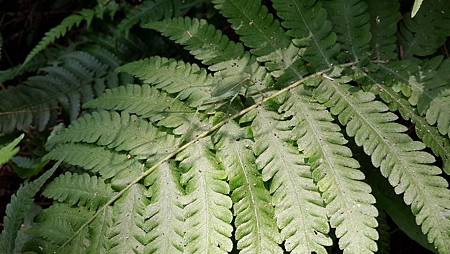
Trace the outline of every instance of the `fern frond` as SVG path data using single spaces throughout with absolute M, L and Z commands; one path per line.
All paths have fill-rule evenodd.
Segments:
M 35 219 L 37 225 L 30 230 L 31 235 L 42 238 L 56 245 L 60 244 L 72 236 L 76 229 L 78 229 L 94 212 L 82 207 L 72 207 L 66 204 L 57 203 L 41 211 L 41 212 Z
M 109 73 L 111 66 L 118 65 L 121 61 L 115 58 L 114 63 L 99 58 L 85 51 L 76 51 L 60 57 L 57 65 L 52 65 L 41 69 L 42 74 L 28 78 L 23 84 L 0 91 L 0 132 L 10 132 L 16 129 L 22 130 L 33 126 L 42 131 L 58 114 L 59 103 L 62 106 L 68 118 L 73 120 L 79 115 L 80 109 L 80 105 L 102 93 L 105 89 L 117 86 L 124 82 L 128 82 L 127 75 L 119 75 L 115 73 Z
M 101 213 L 92 223 L 89 227 L 88 230 L 89 245 L 86 251 L 87 254 L 107 254 L 108 244 L 108 233 L 110 230 L 112 223 L 112 208 L 109 206 L 104 209 Z
M 412 121 L 415 126 L 415 130 L 417 135 L 427 147 L 430 147 L 435 155 L 441 157 L 443 164 L 443 171 L 450 175 L 450 140 L 440 135 L 438 129 L 428 124 L 425 118 L 418 115 L 417 110 L 413 108 L 403 96 L 396 93 L 389 87 L 384 87 L 375 82 L 374 87 L 371 91 L 380 96 L 386 104 L 387 103 L 391 111 L 398 110 L 403 119 Z
M 21 135 L 12 141 L 6 144 L 0 146 L 0 166 L 6 163 L 7 162 L 19 151 L 19 147 L 17 147 L 17 146 L 23 138 L 25 134 L 21 134 Z
M 75 143 L 79 142 L 88 143 L 93 143 L 99 146 L 104 146 L 119 152 L 125 152 L 136 159 L 144 159 L 148 161 L 155 160 L 173 151 L 177 146 L 177 140 L 172 136 L 160 131 L 150 123 L 126 112 L 121 113 L 105 111 L 97 111 L 90 114 L 86 114 L 68 127 L 49 138 L 47 145 L 50 148 L 56 145 L 64 143 Z
M 362 149 L 358 147 L 354 147 L 355 153 L 356 153 L 365 157 L 361 161 L 365 173 L 367 177 L 367 181 L 370 185 L 372 187 L 373 193 L 377 201 L 376 205 L 380 210 L 380 217 L 382 212 L 386 213 L 398 227 L 401 230 L 410 238 L 425 248 L 435 253 L 435 248 L 432 244 L 428 243 L 426 235 L 422 233 L 420 226 L 416 224 L 416 219 L 412 212 L 410 207 L 404 203 L 401 196 L 396 193 L 394 188 L 385 180 L 380 171 L 373 166 L 370 158 L 367 158 Z M 379 242 L 382 241 L 381 236 Z
M 145 225 L 147 233 L 146 239 L 150 240 L 145 247 L 145 253 L 183 253 L 184 247 L 184 232 L 185 230 L 183 208 L 184 204 L 183 199 L 183 194 L 181 188 L 177 185 L 178 180 L 174 174 L 174 166 L 164 162 L 156 171 L 145 178 L 144 183 L 146 186 L 150 186 L 151 200 L 150 204 L 146 207 L 145 216 L 146 220 Z
M 430 108 L 427 110 L 426 117 L 427 122 L 432 125 L 436 124 L 438 129 L 441 134 L 446 135 L 450 138 L 450 112 L 447 111 L 450 107 L 450 85 L 449 88 L 440 93 L 437 97 L 432 100 L 430 104 Z
M 330 1 L 324 1 L 324 7 L 327 9 L 329 18 L 333 24 L 333 30 L 337 35 L 337 41 L 341 44 L 341 48 L 345 51 L 343 57 L 345 61 L 363 62 L 367 59 L 371 40 L 370 27 L 370 16 L 368 12 L 368 4 L 363 0 L 334 0 Z
M 417 110 L 420 115 L 426 115 L 427 122 L 431 125 L 437 124 L 440 133 L 444 135 L 450 135 L 450 112 L 445 109 L 448 104 L 448 96 L 450 93 L 450 78 L 447 77 L 450 70 L 450 60 L 445 60 L 440 62 L 441 58 L 435 58 L 421 66 L 415 61 L 394 62 L 388 65 L 383 64 L 379 64 L 381 71 L 392 77 L 394 84 L 394 90 L 403 94 L 408 97 L 410 104 L 417 107 Z
M 364 147 L 364 151 L 372 157 L 372 163 L 381 170 L 383 176 L 387 178 L 398 194 L 404 193 L 404 200 L 406 204 L 411 205 L 411 209 L 416 217 L 417 224 L 422 226 L 422 230 L 428 237 L 428 241 L 433 243 L 440 253 L 450 253 L 450 247 L 447 243 L 450 239 L 450 221 L 448 215 L 450 211 L 450 192 L 447 188 L 448 184 L 444 178 L 438 176 L 442 170 L 430 164 L 436 161 L 434 157 L 423 150 L 424 146 L 421 142 L 413 141 L 408 135 L 404 134 L 407 128 L 394 122 L 398 118 L 395 114 L 388 112 L 388 107 L 375 99 L 373 94 L 360 91 L 353 92 L 351 87 L 341 81 L 334 81 L 325 78 L 316 91 L 317 98 L 331 108 L 333 114 L 339 115 L 339 121 L 347 126 L 346 130 L 349 136 L 354 137 L 357 145 Z
M 27 56 L 24 61 L 23 65 L 27 64 L 29 61 L 55 41 L 59 38 L 63 36 L 74 27 L 78 27 L 82 22 L 86 22 L 88 27 L 95 15 L 95 11 L 90 9 L 82 9 L 79 13 L 71 15 L 62 20 L 60 24 L 46 32 L 44 36 L 36 46 L 32 50 Z
M 187 1 L 179 0 L 168 1 L 164 0 L 146 0 L 139 4 L 135 6 L 127 13 L 125 18 L 118 24 L 118 34 L 128 36 L 130 31 L 136 24 L 143 25 L 153 21 L 179 16 L 181 16 L 194 7 L 202 3 L 204 0 Z
M 205 119 L 202 115 L 175 98 L 169 96 L 148 85 L 129 85 L 122 86 L 106 91 L 104 96 L 102 96 L 85 104 L 85 108 L 92 108 L 110 110 L 126 111 L 132 114 L 135 114 L 143 118 L 148 118 L 150 121 L 159 123 L 158 125 L 174 129 L 173 133 L 177 135 L 183 135 L 183 140 L 188 140 L 193 134 L 193 132 L 199 132 L 207 130 L 207 125 L 199 119 Z
M 185 186 L 186 192 L 186 204 L 184 210 L 186 232 L 184 237 L 185 243 L 185 251 L 189 253 L 225 253 L 230 252 L 233 246 L 230 238 L 232 233 L 233 228 L 230 224 L 233 216 L 230 210 L 232 202 L 228 195 L 230 188 L 226 181 L 226 174 L 211 151 L 212 146 L 209 140 L 201 140 L 186 149 L 177 155 L 177 160 L 180 161 L 180 167 L 185 170 L 180 179 L 181 184 Z
M 212 86 L 214 81 L 212 76 L 208 74 L 206 70 L 199 67 L 195 64 L 184 63 L 183 61 L 158 57 L 152 57 L 123 65 L 116 71 L 125 72 L 134 76 L 143 81 L 144 84 L 149 84 L 170 94 L 176 94 L 180 100 L 187 100 L 187 102 L 190 106 L 195 107 L 202 105 L 211 95 Z
M 450 34 L 450 17 L 448 14 L 450 11 L 450 4 L 444 0 L 440 0 L 436 1 L 427 1 L 421 6 L 421 10 L 413 19 L 409 13 L 404 15 L 403 20 L 400 24 L 399 31 L 399 37 L 405 57 L 410 57 L 415 55 L 420 56 L 426 56 L 435 53 L 437 49 L 443 45 Z
M 264 188 L 264 183 L 255 164 L 255 158 L 251 148 L 252 142 L 243 136 L 243 130 L 238 127 L 236 123 L 229 123 L 221 128 L 214 138 L 216 143 L 217 154 L 224 166 L 230 182 L 230 187 L 232 192 L 231 197 L 234 204 L 233 207 L 235 217 L 237 248 L 243 253 L 282 253 L 282 249 L 278 245 L 281 240 L 274 218 L 274 212 L 272 207 L 267 204 L 270 203 L 270 193 Z
M 252 123 L 252 127 L 255 141 L 254 150 L 257 156 L 256 164 L 262 171 L 262 177 L 264 181 L 271 180 L 270 192 L 272 193 L 275 207 L 275 217 L 285 243 L 286 250 L 292 253 L 327 253 L 324 246 L 329 246 L 333 243 L 327 235 L 329 231 L 328 220 L 322 199 L 316 186 L 312 179 L 311 169 L 305 162 L 305 157 L 293 146 L 287 143 L 290 139 L 290 131 L 289 121 L 279 114 L 262 108 L 256 110 L 256 116 Z
M 370 194 L 372 188 L 362 181 L 365 177 L 359 169 L 360 165 L 352 156 L 351 150 L 344 145 L 348 142 L 339 131 L 339 126 L 333 123 L 333 118 L 329 112 L 312 98 L 310 91 L 300 88 L 294 92 L 284 104 L 282 110 L 286 112 L 286 116 L 292 116 L 293 134 L 297 141 L 299 150 L 303 151 L 313 171 L 312 175 L 314 180 L 317 184 L 325 202 L 331 226 L 336 229 L 336 235 L 339 239 L 339 247 L 346 253 L 373 253 L 377 251 L 376 241 L 379 236 L 375 229 L 377 222 L 375 218 L 379 213 L 373 205 L 376 199 Z
M 0 247 L 5 254 L 13 254 L 16 247 L 16 240 L 18 235 L 18 231 L 20 228 L 26 217 L 31 211 L 33 204 L 33 199 L 36 194 L 44 184 L 54 173 L 60 164 L 60 162 L 58 162 L 49 170 L 33 181 L 22 185 L 12 197 L 10 203 L 6 206 L 5 216 L 3 219 L 3 230 L 0 235 Z
M 243 45 L 231 41 L 212 25 L 208 24 L 205 20 L 185 17 L 165 20 L 148 24 L 144 27 L 157 30 L 175 42 L 184 46 L 196 58 L 206 65 L 209 65 L 209 70 L 215 72 L 214 76 L 217 83 L 213 95 L 219 97 L 232 97 L 239 93 L 245 93 L 247 89 L 259 91 L 267 87 L 273 82 L 266 70 L 257 63 L 256 58 L 245 51 Z
M 53 180 L 45 189 L 43 193 L 45 197 L 49 198 L 72 205 L 84 206 L 92 210 L 96 210 L 100 206 L 104 204 L 112 197 L 114 193 L 109 184 L 105 184 L 103 180 L 95 176 L 91 176 L 87 174 L 73 174 L 68 172 Z
M 398 58 L 397 54 L 397 23 L 401 18 L 400 9 L 400 5 L 398 1 L 384 0 L 367 0 L 368 7 L 368 11 L 370 15 L 370 31 L 372 36 L 371 45 L 374 57 L 378 60 L 389 60 Z
M 260 0 L 246 0 L 242 1 L 236 0 L 214 0 L 215 7 L 230 21 L 235 32 L 240 35 L 240 39 L 247 47 L 251 48 L 250 52 L 257 56 L 264 56 L 270 54 L 275 51 L 283 49 L 288 47 L 290 43 L 290 39 L 283 31 L 278 20 L 274 19 L 272 15 L 268 13 L 268 9 L 263 5 L 262 5 Z
M 263 63 L 266 68 L 270 71 L 272 76 L 279 79 L 277 83 L 286 84 L 295 79 L 299 79 L 306 74 L 302 59 L 300 57 L 300 50 L 292 44 L 290 38 L 281 27 L 279 21 L 272 16 L 265 5 L 262 5 L 260 0 L 245 0 L 241 1 L 233 0 L 214 0 L 215 7 L 227 18 L 245 46 L 250 47 L 250 52 L 258 57 L 257 60 Z
M 146 242 L 145 235 L 145 208 L 148 204 L 148 201 L 145 195 L 144 187 L 138 184 L 134 184 L 113 206 L 112 224 L 109 232 L 108 233 L 109 241 L 107 253 L 115 253 L 119 254 L 126 253 L 143 253 Z
M 61 160 L 71 165 L 83 167 L 85 169 L 94 173 L 98 173 L 105 179 L 113 178 L 111 184 L 116 189 L 122 189 L 124 185 L 128 184 L 133 177 L 143 172 L 144 164 L 126 154 L 117 152 L 101 147 L 95 146 L 91 144 L 73 143 L 56 145 L 49 153 L 44 156 L 44 159 Z
M 328 20 L 326 11 L 322 6 L 322 1 L 307 1 L 285 0 L 274 0 L 273 5 L 276 10 L 278 15 L 283 19 L 282 26 L 289 29 L 288 35 L 293 38 L 294 44 L 300 48 L 306 48 L 303 57 L 310 62 L 315 69 L 323 69 L 329 67 L 334 63 L 333 59 L 339 50 L 339 44 L 336 43 L 336 34 L 332 32 L 332 23 Z

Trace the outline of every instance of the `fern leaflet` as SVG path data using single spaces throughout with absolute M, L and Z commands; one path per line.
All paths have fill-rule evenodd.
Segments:
M 85 206 L 90 209 L 95 210 L 100 206 L 106 203 L 113 195 L 113 191 L 110 185 L 104 183 L 102 179 L 100 179 L 95 176 L 90 176 L 87 174 L 73 174 L 69 172 L 58 177 L 46 187 L 43 193 L 45 197 L 54 199 L 60 202 L 64 202 L 72 205 Z
M 209 69 L 215 73 L 217 85 L 213 92 L 213 96 L 225 98 L 232 97 L 239 93 L 245 94 L 247 89 L 259 91 L 270 85 L 273 81 L 264 68 L 257 63 L 255 58 L 245 51 L 242 44 L 232 42 L 218 30 L 204 20 L 188 18 L 175 18 L 145 25 L 145 27 L 155 29 L 184 47 L 196 58 L 202 61 L 203 64 L 209 65 Z
M 15 253 L 15 250 L 17 238 L 17 232 L 21 226 L 24 221 L 26 217 L 31 211 L 33 203 L 33 198 L 40 189 L 45 183 L 54 173 L 59 166 L 62 161 L 59 161 L 49 170 L 33 181 L 22 185 L 14 196 L 13 195 L 10 202 L 6 208 L 6 214 L 3 221 L 4 223 L 4 229 L 0 235 L 0 246 L 3 252 L 7 254 Z
M 448 217 L 450 209 L 450 192 L 447 188 L 448 184 L 442 177 L 437 175 L 441 173 L 440 169 L 430 164 L 434 162 L 434 157 L 423 150 L 424 144 L 413 140 L 403 132 L 407 129 L 403 126 L 393 122 L 398 118 L 395 114 L 388 112 L 387 106 L 380 102 L 374 100 L 375 96 L 371 93 L 361 92 L 361 91 L 350 93 L 351 86 L 339 81 L 324 79 L 316 91 L 317 98 L 331 108 L 331 113 L 339 115 L 339 121 L 347 126 L 346 130 L 349 136 L 354 137 L 357 145 L 364 147 L 364 151 L 372 157 L 372 163 L 381 170 L 383 176 L 387 178 L 398 194 L 404 193 L 404 200 L 406 204 L 411 205 L 411 209 L 416 217 L 417 224 L 422 226 L 422 231 L 428 235 L 428 241 L 434 243 L 440 253 L 450 253 L 450 248 L 447 243 L 450 238 L 450 221 Z
M 375 218 L 379 213 L 373 205 L 376 199 L 370 194 L 371 187 L 363 182 L 364 175 L 359 169 L 359 163 L 352 158 L 351 150 L 343 146 L 348 142 L 339 131 L 340 127 L 332 122 L 333 118 L 325 108 L 313 99 L 310 91 L 303 89 L 297 89 L 290 97 L 283 106 L 283 110 L 286 111 L 287 116 L 292 116 L 293 133 L 300 150 L 304 152 L 312 169 L 312 176 L 322 193 L 322 197 L 325 202 L 331 226 L 336 229 L 336 235 L 339 239 L 339 247 L 346 253 L 373 253 L 377 251 L 376 241 L 379 236 L 374 228 L 378 225 Z
M 231 197 L 234 204 L 233 208 L 235 216 L 237 247 L 242 253 L 261 253 L 265 251 L 272 253 L 282 253 L 282 249 L 278 245 L 281 241 L 281 239 L 273 219 L 273 208 L 266 204 L 271 202 L 269 192 L 265 189 L 264 184 L 256 167 L 253 153 L 251 150 L 251 141 L 246 139 L 244 135 L 245 131 L 241 129 L 234 123 L 229 123 L 221 128 L 215 137 L 219 157 L 227 172 L 232 193 Z
M 293 38 L 294 44 L 300 48 L 307 48 L 303 55 L 306 60 L 311 63 L 316 70 L 333 66 L 332 65 L 334 56 L 339 52 L 339 44 L 336 43 L 336 34 L 332 32 L 332 24 L 327 18 L 327 12 L 322 6 L 322 2 L 316 1 L 275 0 L 273 3 L 274 8 L 277 10 L 277 14 L 283 19 L 282 26 L 289 29 L 288 35 Z
M 145 253 L 159 253 L 163 252 L 174 253 L 183 253 L 185 243 L 184 238 L 184 216 L 183 212 L 184 204 L 184 200 L 183 191 L 177 183 L 178 182 L 174 170 L 175 166 L 168 163 L 164 163 L 156 170 L 144 179 L 144 185 L 150 186 L 151 200 L 150 204 L 146 207 L 145 216 L 146 220 L 145 225 L 147 233 L 146 239 L 150 240 L 145 247 Z
M 312 179 L 310 167 L 304 162 L 306 158 L 293 146 L 286 142 L 290 141 L 290 122 L 276 112 L 268 111 L 262 107 L 254 111 L 256 115 L 252 123 L 255 141 L 254 149 L 257 156 L 256 164 L 262 171 L 262 177 L 264 181 L 273 180 L 270 189 L 275 205 L 275 216 L 278 226 L 285 241 L 285 249 L 294 253 L 327 253 L 324 247 L 332 244 L 331 239 L 326 236 L 329 232 L 329 228 L 323 202 L 317 188 Z
M 0 149 L 0 166 L 4 164 L 10 160 L 19 150 L 19 149 L 17 146 L 23 138 L 24 136 L 24 134 L 21 135 L 12 141 L 8 143 L 1 146 Z

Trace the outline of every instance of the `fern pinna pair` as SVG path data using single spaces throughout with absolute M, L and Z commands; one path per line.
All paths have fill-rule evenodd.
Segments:
M 330 253 L 334 241 L 344 253 L 363 253 L 388 252 L 382 238 L 386 213 L 403 228 L 409 227 L 413 239 L 436 253 L 450 253 L 450 192 L 444 174 L 450 174 L 450 60 L 436 53 L 450 34 L 450 2 L 442 0 L 425 1 L 416 17 L 400 16 L 398 1 L 386 0 L 273 0 L 269 9 L 258 0 L 213 0 L 214 7 L 228 20 L 241 42 L 234 42 L 205 20 L 187 17 L 178 17 L 147 23 L 143 27 L 155 30 L 182 46 L 197 60 L 197 64 L 159 57 L 152 57 L 123 65 L 116 70 L 136 77 L 136 84 L 121 85 L 84 104 L 85 114 L 64 129 L 54 131 L 47 141 L 48 153 L 45 158 L 76 166 L 70 171 L 62 173 L 46 186 L 42 195 L 54 200 L 53 204 L 39 213 L 28 233 L 32 236 L 24 249 L 46 253 Z M 420 230 L 404 219 L 412 213 Z M 413 122 L 417 138 L 407 127 Z

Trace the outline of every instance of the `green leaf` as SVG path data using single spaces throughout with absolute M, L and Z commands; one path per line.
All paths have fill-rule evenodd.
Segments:
M 73 174 L 68 172 L 63 175 L 61 175 L 52 181 L 45 189 L 43 193 L 44 196 L 58 201 L 67 203 L 71 205 L 85 206 L 91 210 L 95 210 L 107 202 L 114 194 L 110 184 L 105 184 L 103 180 L 95 176 L 91 176 L 87 174 Z
M 18 148 L 17 146 L 23 138 L 25 134 L 21 134 L 21 135 L 9 143 L 1 146 L 0 149 L 0 166 L 4 164 L 10 160 L 19 150 L 19 146 Z
M 338 119 L 342 124 L 347 126 L 346 131 L 349 136 L 354 138 L 357 145 L 363 147 L 366 154 L 371 156 L 373 165 L 380 168 L 382 175 L 387 178 L 397 194 L 404 194 L 403 198 L 406 205 L 411 205 L 411 209 L 416 218 L 416 224 L 421 225 L 422 231 L 441 253 L 450 253 L 450 247 L 447 243 L 450 239 L 450 221 L 448 217 L 450 210 L 450 192 L 447 181 L 439 175 L 441 171 L 438 167 L 434 166 L 435 158 L 423 150 L 425 146 L 420 142 L 412 140 L 408 135 L 404 134 L 407 128 L 394 122 L 398 118 L 395 114 L 388 112 L 388 108 L 384 103 L 375 100 L 374 94 L 356 90 L 342 81 L 325 79 L 315 92 L 320 101 L 330 107 L 333 114 L 339 115 Z
M 175 166 L 168 163 L 163 163 L 160 167 L 147 177 L 144 180 L 145 185 L 150 186 L 151 199 L 150 204 L 146 207 L 145 216 L 146 219 L 145 224 L 147 234 L 146 238 L 150 240 L 145 247 L 145 253 L 183 253 L 185 243 L 183 238 L 185 229 L 184 216 L 183 212 L 184 204 L 184 198 L 182 190 L 175 175 Z
M 180 166 L 184 171 L 180 179 L 181 184 L 186 188 L 186 200 L 184 212 L 186 232 L 184 236 L 185 246 L 186 253 L 226 253 L 232 250 L 233 245 L 230 238 L 232 234 L 232 226 L 230 225 L 233 216 L 230 210 L 232 202 L 228 195 L 230 188 L 226 181 L 226 172 L 220 167 L 216 158 L 210 149 L 211 145 L 209 140 L 205 139 L 192 145 L 177 155 L 177 160 L 180 161 Z
M 53 148 L 48 154 L 44 156 L 44 159 L 61 160 L 71 165 L 83 167 L 88 171 L 95 173 L 98 173 L 105 179 L 113 178 L 111 184 L 114 189 L 122 189 L 124 185 L 126 185 L 136 176 L 143 172 L 145 165 L 138 160 L 130 157 L 125 154 L 117 152 L 101 147 L 95 146 L 91 144 L 76 143 L 60 144 Z
M 368 7 L 368 11 L 370 15 L 370 32 L 372 36 L 371 45 L 374 57 L 379 60 L 389 60 L 398 58 L 397 46 L 397 24 L 401 18 L 399 1 L 385 0 L 367 0 Z
M 329 226 L 323 202 L 318 189 L 312 178 L 311 169 L 305 162 L 306 158 L 290 143 L 291 129 L 290 122 L 281 115 L 275 112 L 269 111 L 261 107 L 256 110 L 256 116 L 252 123 L 252 127 L 255 141 L 254 149 L 257 156 L 256 164 L 262 171 L 262 178 L 266 181 L 271 180 L 270 191 L 273 196 L 273 202 L 275 206 L 275 217 L 287 250 L 293 253 L 327 253 L 324 247 L 332 245 L 331 239 L 327 236 L 329 232 Z
M 359 170 L 360 165 L 353 157 L 351 150 L 345 146 L 348 142 L 340 132 L 340 127 L 334 123 L 331 114 L 311 97 L 311 92 L 303 88 L 295 90 L 283 106 L 282 110 L 286 112 L 286 116 L 292 116 L 291 123 L 294 127 L 292 133 L 297 141 L 298 149 L 303 152 L 308 159 L 308 163 L 312 169 L 312 177 L 317 184 L 324 200 L 331 226 L 336 229 L 336 235 L 339 239 L 339 247 L 346 253 L 373 253 L 377 251 L 377 246 L 378 234 L 376 230 L 377 222 L 375 218 L 378 214 L 378 210 L 374 207 L 375 199 L 370 193 L 372 188 L 363 181 L 366 176 Z
M 421 4 L 419 13 L 418 11 L 412 19 L 413 14 L 405 13 L 399 27 L 399 39 L 402 49 L 402 58 L 415 56 L 428 56 L 433 54 L 445 43 L 446 39 L 450 34 L 450 17 L 448 14 L 450 11 L 450 6 L 446 0 L 436 0 L 434 1 L 426 1 Z
M 0 236 L 0 247 L 5 254 L 12 254 L 15 248 L 17 238 L 19 229 L 29 213 L 31 213 L 33 208 L 33 199 L 36 194 L 45 183 L 53 174 L 60 165 L 61 160 L 50 169 L 35 180 L 31 182 L 27 182 L 19 188 L 17 192 L 12 197 L 10 202 L 6 208 L 6 214 L 3 220 L 4 228 Z
M 364 62 L 368 57 L 371 38 L 370 27 L 370 17 L 367 3 L 363 0 L 330 0 L 328 1 L 323 1 L 324 5 L 328 12 L 328 16 L 334 25 L 333 30 L 337 35 L 337 40 L 341 45 L 341 47 L 344 51 L 343 56 L 345 61 Z
M 318 1 L 274 0 L 273 4 L 278 16 L 283 19 L 282 26 L 288 29 L 288 35 L 292 38 L 294 43 L 297 47 L 306 49 L 303 56 L 316 70 L 331 67 L 334 62 L 333 58 L 339 52 L 339 44 L 336 43 L 336 34 L 332 32 L 332 23 L 328 20 L 326 11 L 322 6 L 322 2 Z
M 89 246 L 86 251 L 86 253 L 91 254 L 104 254 L 108 253 L 108 246 L 107 241 L 108 233 L 110 230 L 112 223 L 112 207 L 106 207 L 96 219 L 91 224 L 88 229 L 89 241 L 90 241 Z
M 236 33 L 240 35 L 240 40 L 248 47 L 252 49 L 249 51 L 257 56 L 262 56 L 270 54 L 275 51 L 283 49 L 288 47 L 290 43 L 290 39 L 284 32 L 280 25 L 279 21 L 273 18 L 272 14 L 268 13 L 268 10 L 266 6 L 262 5 L 260 0 L 245 0 L 241 1 L 237 0 L 214 0 L 215 7 L 234 25 L 232 26 Z
M 47 143 L 48 149 L 60 144 L 69 143 L 92 143 L 119 152 L 125 152 L 133 158 L 141 160 L 144 159 L 148 161 L 157 160 L 176 149 L 178 145 L 175 137 L 159 130 L 149 122 L 139 118 L 126 112 L 121 113 L 105 111 L 101 110 L 90 114 L 86 114 L 68 127 L 57 133 L 50 138 Z
M 92 53 L 87 50 L 70 52 L 62 55 L 53 63 L 39 69 L 38 74 L 30 77 L 22 84 L 16 86 L 12 86 L 0 91 L 0 132 L 8 133 L 16 130 L 25 130 L 33 126 L 39 131 L 44 130 L 48 125 L 53 123 L 55 118 L 60 114 L 59 107 L 62 106 L 65 114 L 69 120 L 75 120 L 80 113 L 80 104 L 84 103 L 103 93 L 105 89 L 117 86 L 129 81 L 124 75 L 108 72 L 119 64 L 120 60 L 114 57 L 111 59 L 105 59 L 101 58 L 106 50 L 96 49 Z
M 23 65 L 27 64 L 32 59 L 51 44 L 55 42 L 58 38 L 62 37 L 69 31 L 74 27 L 78 27 L 84 21 L 89 25 L 94 17 L 95 13 L 92 9 L 82 9 L 79 13 L 71 15 L 62 20 L 57 26 L 49 30 L 39 42 L 32 50 L 27 56 L 24 61 Z
M 394 92 L 391 88 L 383 86 L 379 83 L 375 82 L 371 91 L 380 96 L 384 102 L 388 104 L 391 111 L 398 110 L 403 119 L 412 121 L 415 125 L 415 130 L 417 135 L 423 142 L 426 146 L 431 148 L 434 154 L 441 157 L 443 164 L 443 171 L 448 174 L 450 174 L 450 140 L 440 134 L 437 128 L 429 125 L 426 120 L 426 119 L 418 115 L 417 110 L 412 107 L 402 95 Z
M 205 20 L 185 17 L 181 18 L 168 19 L 163 21 L 150 23 L 144 26 L 146 28 L 154 29 L 160 32 L 165 36 L 179 44 L 184 46 L 193 56 L 204 64 L 209 66 L 208 69 L 214 72 L 216 87 L 213 92 L 213 96 L 223 98 L 232 98 L 238 93 L 245 94 L 248 89 L 252 92 L 263 90 L 273 82 L 270 76 L 263 67 L 259 66 L 255 57 L 246 52 L 242 44 L 233 42 L 226 37 L 222 32 L 211 25 Z
M 178 100 L 167 95 L 148 85 L 128 85 L 105 91 L 105 95 L 97 99 L 91 101 L 84 105 L 86 108 L 90 108 L 111 110 L 126 111 L 132 114 L 136 114 L 142 118 L 148 119 L 152 122 L 158 122 L 158 125 L 173 129 L 174 134 L 183 136 L 183 140 L 190 140 L 195 132 L 205 131 L 209 126 L 200 120 L 205 118 L 203 115 L 187 106 Z
M 143 186 L 135 183 L 113 206 L 112 224 L 108 233 L 109 241 L 107 253 L 115 253 L 119 254 L 126 253 L 142 253 L 145 246 L 145 208 L 148 204 L 148 203 Z
M 153 57 L 129 63 L 117 69 L 118 71 L 128 73 L 142 80 L 144 84 L 149 84 L 170 94 L 174 94 L 182 101 L 186 100 L 190 107 L 196 107 L 200 106 L 211 96 L 212 86 L 214 81 L 211 75 L 204 69 L 195 64 L 184 63 L 183 61 L 158 57 Z
M 242 136 L 245 132 L 234 123 L 229 123 L 221 128 L 215 137 L 218 151 L 218 156 L 225 168 L 230 182 L 230 187 L 232 192 L 231 197 L 234 204 L 233 207 L 235 218 L 235 224 L 236 230 L 235 235 L 237 242 L 237 249 L 244 253 L 262 253 L 266 251 L 270 253 L 282 253 L 282 249 L 278 245 L 281 240 L 274 218 L 274 211 L 272 206 L 268 205 L 270 202 L 270 194 L 265 188 L 260 173 L 256 167 L 254 154 L 251 150 L 252 142 Z

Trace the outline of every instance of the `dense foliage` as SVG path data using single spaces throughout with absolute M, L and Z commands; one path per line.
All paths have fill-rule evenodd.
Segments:
M 443 0 L 416 1 L 412 15 L 413 4 L 387 0 L 236 0 L 188 1 L 147 0 L 137 5 L 117 1 L 98 1 L 97 5 L 70 15 L 48 32 L 19 65 L 0 72 L 0 81 L 9 85 L 0 92 L 0 131 L 4 136 L 30 130 L 46 133 L 45 154 L 29 167 L 44 170 L 40 177 L 21 186 L 7 207 L 0 242 L 1 249 L 8 253 L 328 253 L 338 249 L 345 253 L 389 253 L 388 218 L 414 240 L 432 252 L 450 254 L 450 191 L 447 180 L 450 173 L 450 62 L 446 49 L 450 32 L 450 2 Z M 0 150 L 0 163 L 5 162 L 16 153 L 20 137 Z M 32 200 L 43 185 L 42 195 L 52 201 L 49 207 L 38 207 Z M 72 40 L 61 45 L 56 43 L 80 26 L 85 28 L 69 36 Z M 24 165 L 23 159 L 13 158 L 11 164 Z M 50 169 L 45 165 L 52 161 L 58 162 Z

